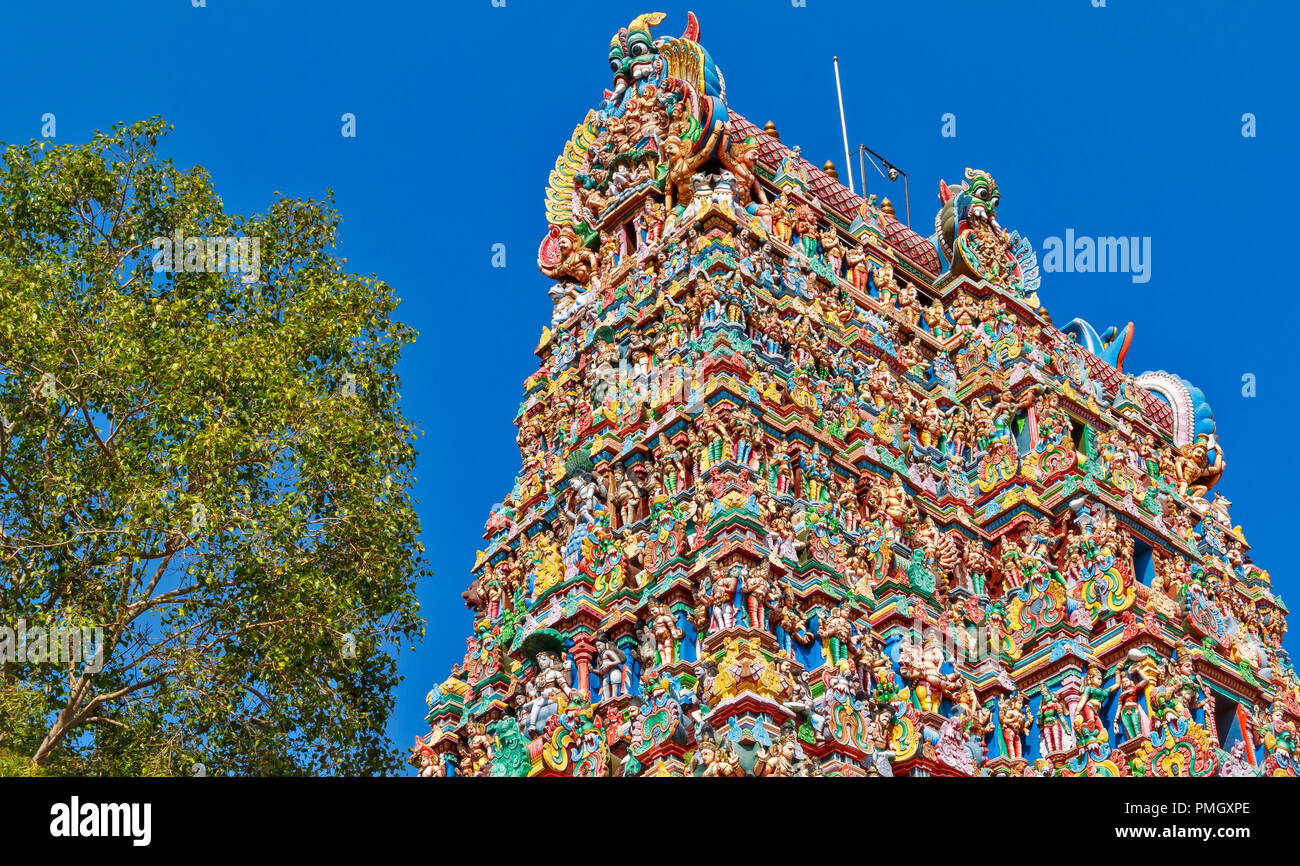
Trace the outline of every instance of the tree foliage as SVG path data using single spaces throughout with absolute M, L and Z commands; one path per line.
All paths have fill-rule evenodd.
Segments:
M 197 762 L 213 774 L 381 773 L 397 769 L 400 758 L 383 734 L 398 679 L 393 651 L 424 634 L 414 588 L 425 567 L 412 493 L 416 432 L 401 410 L 396 362 L 416 333 L 392 318 L 399 301 L 385 282 L 348 273 L 335 251 L 339 221 L 330 195 L 319 201 L 277 197 L 266 214 L 228 214 L 203 168 L 181 170 L 157 154 L 167 124 L 156 118 L 99 134 L 88 145 L 11 145 L 4 151 L 0 190 L 0 626 L 101 628 L 106 649 L 102 669 L 21 659 L 0 669 L 0 773 L 187 774 Z M 214 270 L 157 272 L 152 241 L 179 233 L 188 238 L 258 238 L 261 272 L 253 278 Z

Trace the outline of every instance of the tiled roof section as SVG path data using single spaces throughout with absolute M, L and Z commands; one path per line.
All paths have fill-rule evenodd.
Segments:
M 937 276 L 941 270 L 939 258 L 930 240 L 921 236 L 896 219 L 884 214 L 886 222 L 886 243 L 928 272 Z M 812 191 L 825 207 L 833 211 L 847 222 L 853 222 L 864 199 L 855 194 L 806 160 L 801 159 L 811 180 Z M 789 151 L 787 147 L 741 115 L 731 110 L 729 116 L 736 133 L 742 137 L 755 136 L 760 143 L 758 161 L 772 173 Z M 1173 416 L 1171 408 L 1152 393 L 1142 390 L 1140 394 L 1146 416 L 1168 432 L 1173 430 Z M 1113 396 L 1122 380 L 1122 373 L 1085 350 L 1084 354 L 1092 376 L 1102 381 L 1109 396 Z
M 1143 403 L 1143 411 L 1146 417 L 1153 419 L 1163 429 L 1172 433 L 1174 428 L 1174 421 L 1172 408 L 1152 392 L 1140 389 L 1139 394 Z
M 1174 428 L 1173 410 L 1166 402 L 1148 390 L 1137 388 L 1139 397 L 1143 404 L 1142 409 L 1144 416 L 1165 431 L 1172 433 Z M 1080 351 L 1089 369 L 1090 375 L 1102 383 L 1108 397 L 1112 397 L 1119 389 L 1124 377 L 1116 368 L 1086 350 Z
M 886 243 L 928 272 L 937 276 L 942 268 L 938 256 L 929 240 L 921 236 L 893 217 L 886 215 Z M 848 222 L 853 222 L 864 199 L 855 194 L 806 160 L 801 158 L 811 181 L 811 189 L 824 206 Z M 744 138 L 752 135 L 759 141 L 758 162 L 773 173 L 789 151 L 787 147 L 745 118 L 731 110 L 729 116 L 736 134 Z

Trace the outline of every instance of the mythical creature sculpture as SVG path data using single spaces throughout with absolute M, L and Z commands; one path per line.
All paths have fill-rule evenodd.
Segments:
M 1015 232 L 1008 233 L 997 223 L 996 214 L 1000 199 L 1000 191 L 991 174 L 967 167 L 962 184 L 940 183 L 939 195 L 942 206 L 935 219 L 936 236 L 942 251 L 951 264 L 951 272 L 985 280 L 1024 299 L 1033 307 L 1038 307 L 1037 292 L 1040 282 L 1037 257 L 1028 241 Z
M 697 168 L 715 155 L 731 153 L 724 78 L 699 42 L 699 23 L 692 12 L 683 36 L 655 38 L 650 30 L 665 19 L 664 13 L 640 14 L 612 37 L 609 50 L 613 90 L 606 90 L 604 103 L 577 126 L 551 173 L 547 196 L 548 236 L 542 242 L 538 258 L 543 273 L 554 279 L 569 279 L 584 289 L 600 267 L 595 250 L 599 245 L 598 225 L 617 200 L 650 183 L 667 192 L 669 209 L 690 199 Z M 754 190 L 752 160 L 742 147 L 730 161 L 745 185 L 745 198 Z
M 1100 334 L 1086 321 L 1080 318 L 1076 318 L 1061 329 L 1062 333 L 1076 340 L 1081 347 L 1121 371 L 1123 370 L 1123 362 L 1131 344 L 1135 325 L 1131 322 L 1127 323 L 1122 330 L 1113 326 Z

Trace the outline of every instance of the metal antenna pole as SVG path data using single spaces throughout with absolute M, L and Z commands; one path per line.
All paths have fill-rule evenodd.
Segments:
M 862 197 L 865 199 L 867 194 L 867 189 L 865 169 L 865 144 L 860 144 L 859 148 L 860 170 L 860 175 L 863 185 Z
M 910 195 L 908 191 L 908 178 L 906 173 L 904 171 L 903 176 L 905 187 L 905 213 L 907 222 L 906 224 L 910 229 Z
M 909 179 L 907 173 L 864 144 L 859 145 L 860 163 L 864 153 L 870 154 L 872 164 L 883 177 L 891 182 L 895 182 L 900 175 L 904 181 L 905 199 L 905 214 L 906 224 L 910 229 L 910 202 Z M 888 174 L 877 165 L 876 159 L 888 168 Z M 866 189 L 865 178 L 865 167 L 861 171 L 864 187 L 864 198 Z
M 836 55 L 833 59 L 842 132 L 845 155 L 845 167 L 848 177 L 850 193 L 855 193 L 853 177 L 851 169 L 851 160 L 848 142 L 838 63 L 838 59 Z

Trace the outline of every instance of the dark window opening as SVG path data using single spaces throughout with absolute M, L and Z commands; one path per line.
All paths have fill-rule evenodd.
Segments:
M 1216 729 L 1222 749 L 1228 750 L 1236 743 L 1243 739 L 1237 714 L 1239 705 L 1237 701 L 1221 693 L 1215 692 L 1214 697 L 1214 716 Z
M 1073 427 L 1071 435 L 1074 448 L 1076 452 L 1086 455 L 1088 424 L 1073 419 Z
M 1031 431 L 1026 411 L 1020 411 L 1012 422 L 1012 428 L 1018 452 L 1024 454 L 1032 450 L 1032 440 Z
M 1150 585 L 1154 576 L 1154 561 L 1152 548 L 1146 542 L 1139 538 L 1134 538 L 1133 558 L 1134 578 L 1144 585 Z

